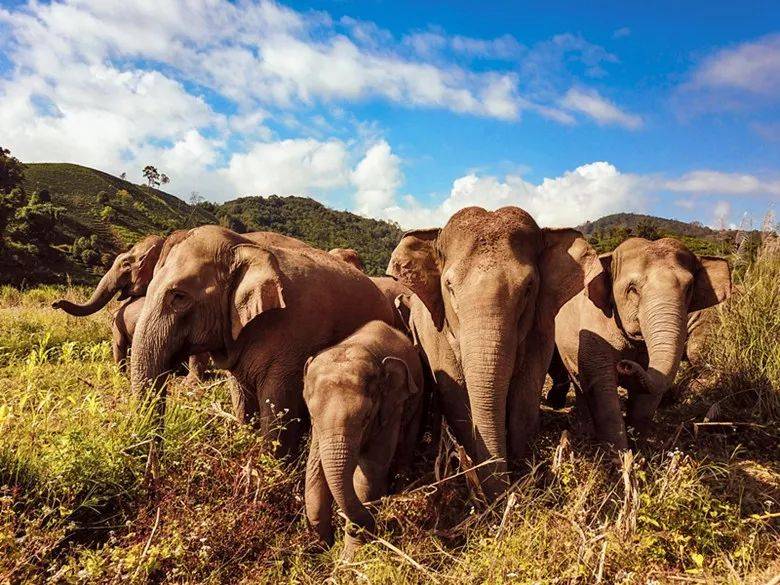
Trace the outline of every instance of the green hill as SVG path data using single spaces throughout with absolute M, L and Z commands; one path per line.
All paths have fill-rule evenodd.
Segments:
M 586 222 L 576 228 L 586 235 L 591 235 L 596 232 L 609 230 L 615 227 L 623 227 L 635 230 L 649 222 L 655 225 L 659 230 L 680 236 L 703 237 L 715 235 L 719 233 L 697 222 L 688 223 L 672 219 L 668 219 L 647 215 L 631 213 L 618 213 L 605 216 L 593 222 Z
M 74 164 L 56 163 L 27 164 L 23 186 L 26 194 L 19 207 L 39 193 L 44 192 L 44 204 L 57 219 L 43 227 L 44 234 L 34 242 L 21 230 L 9 224 L 0 243 L 0 283 L 32 285 L 39 283 L 66 283 L 89 284 L 96 281 L 118 252 L 148 234 L 167 234 L 173 230 L 218 223 L 239 231 L 272 230 L 299 238 L 319 248 L 353 247 L 363 255 L 367 270 L 374 274 L 383 274 L 391 252 L 400 238 L 401 228 L 391 223 L 362 217 L 348 212 L 332 210 L 309 198 L 297 197 L 246 197 L 219 205 L 207 202 L 193 206 L 161 190 L 135 184 L 103 172 Z
M 606 216 L 592 222 L 587 222 L 575 228 L 584 233 L 592 245 L 600 252 L 610 251 L 627 238 L 637 236 L 653 240 L 668 236 L 680 239 L 689 248 L 698 254 L 725 255 L 733 252 L 736 232 L 732 230 L 716 231 L 697 222 L 690 223 L 648 215 L 629 213 L 619 213 Z
M 54 204 L 65 208 L 59 232 L 63 243 L 70 243 L 77 238 L 97 233 L 110 252 L 151 233 L 162 233 L 176 229 L 188 224 L 192 226 L 216 222 L 214 215 L 199 207 L 190 206 L 177 197 L 153 188 L 137 185 L 100 171 L 73 164 L 41 163 L 27 165 L 24 187 L 27 192 L 48 189 Z
M 271 197 L 244 197 L 222 204 L 216 211 L 222 223 L 240 231 L 251 231 L 270 230 L 293 236 L 319 248 L 349 247 L 357 250 L 363 259 L 368 273 L 383 275 L 391 253 L 403 233 L 398 225 L 379 220 L 362 217 L 349 212 L 333 210 L 310 198 L 269 196 Z

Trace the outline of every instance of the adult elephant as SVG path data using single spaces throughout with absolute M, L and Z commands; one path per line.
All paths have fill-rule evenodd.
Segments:
M 578 405 L 589 410 L 598 439 L 618 449 L 627 449 L 628 443 L 617 389 L 619 385 L 629 390 L 627 422 L 641 433 L 646 430 L 664 393 L 673 382 L 681 360 L 687 335 L 689 313 L 700 311 L 723 301 L 730 296 L 731 285 L 729 264 L 722 258 L 695 255 L 677 240 L 669 238 L 652 241 L 641 238 L 632 238 L 622 243 L 613 252 L 599 256 L 603 271 L 585 289 L 562 308 L 556 319 L 556 343 L 564 363 L 584 400 L 578 400 Z
M 101 279 L 88 301 L 82 304 L 74 303 L 64 299 L 57 300 L 52 305 L 55 309 L 60 309 L 73 316 L 87 316 L 93 314 L 107 305 L 116 294 L 120 293 L 119 300 L 144 296 L 166 239 L 154 234 L 143 239 L 116 257 L 111 267 Z
M 493 212 L 475 206 L 458 211 L 442 229 L 417 230 L 406 233 L 392 254 L 387 272 L 412 290 L 411 324 L 414 336 L 422 346 L 433 371 L 442 409 L 456 436 L 476 462 L 496 461 L 480 468 L 484 486 L 493 496 L 506 485 L 507 453 L 516 461 L 525 457 L 538 423 L 539 397 L 554 346 L 554 318 L 559 308 L 582 289 L 589 269 L 600 271 L 595 252 L 575 229 L 540 229 L 529 213 L 516 207 L 505 207 Z
M 408 318 L 410 298 L 413 292 L 395 278 L 390 276 L 369 277 L 383 294 L 395 315 L 394 326 L 402 332 L 409 332 Z M 364 264 L 358 252 L 350 248 L 333 248 L 328 253 L 364 272 Z
M 114 316 L 112 322 L 112 351 L 115 361 L 123 367 L 127 360 L 127 354 L 132 342 L 134 329 L 143 304 L 142 300 L 152 279 L 157 264 L 166 254 L 169 249 L 186 234 L 186 230 L 178 230 L 166 238 L 155 235 L 147 236 L 116 257 L 111 267 L 101 279 L 88 301 L 82 304 L 60 299 L 51 304 L 53 308 L 60 309 L 73 316 L 87 316 L 95 313 L 104 307 L 119 293 L 118 300 L 125 301 Z M 308 247 L 305 243 L 293 238 L 272 232 L 253 232 L 245 236 L 254 241 L 289 247 Z M 189 370 L 195 380 L 199 379 L 208 362 L 208 355 L 193 356 L 189 361 Z
M 218 226 L 205 226 L 191 230 L 163 258 L 148 289 L 145 303 L 136 329 L 131 356 L 131 383 L 134 390 L 141 391 L 151 383 L 158 385 L 179 357 L 209 351 L 218 367 L 228 370 L 235 377 L 234 405 L 238 419 L 247 421 L 257 414 L 261 432 L 270 437 L 280 423 L 284 428 L 279 431 L 277 454 L 286 455 L 297 447 L 307 419 L 302 394 L 303 367 L 308 357 L 342 340 L 362 325 L 375 319 L 391 324 L 393 316 L 382 294 L 364 274 L 323 251 L 308 247 L 281 247 L 255 241 Z

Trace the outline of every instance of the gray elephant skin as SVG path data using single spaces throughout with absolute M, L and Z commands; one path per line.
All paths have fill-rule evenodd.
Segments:
M 381 320 L 392 324 L 394 317 L 384 297 L 366 275 L 323 251 L 307 246 L 283 247 L 255 241 L 218 226 L 204 226 L 189 231 L 163 254 L 150 284 L 133 340 L 131 359 L 131 385 L 136 392 L 159 390 L 165 375 L 180 356 L 209 352 L 219 368 L 228 370 L 235 378 L 233 400 L 236 416 L 243 421 L 256 420 L 263 435 L 271 441 L 278 441 L 275 453 L 282 456 L 295 451 L 308 421 L 302 394 L 304 363 L 308 357 L 341 340 L 369 321 Z
M 417 230 L 406 233 L 392 254 L 387 272 L 412 290 L 410 324 L 415 339 L 420 343 L 432 370 L 439 404 L 450 426 L 476 464 L 493 460 L 479 469 L 484 490 L 492 497 L 507 486 L 507 457 L 519 462 L 525 459 L 539 420 L 539 397 L 554 347 L 554 318 L 559 309 L 602 270 L 595 253 L 578 231 L 569 229 L 540 229 L 530 215 L 517 207 L 507 207 L 491 212 L 475 206 L 458 211 L 442 229 Z
M 722 258 L 695 255 L 677 240 L 666 238 L 655 241 L 632 237 L 620 245 L 611 253 L 600 255 L 603 272 L 561 309 L 555 321 L 556 343 L 566 368 L 578 391 L 578 406 L 588 411 L 599 440 L 618 449 L 627 449 L 628 441 L 617 388 L 621 386 L 628 391 L 626 422 L 641 434 L 647 430 L 663 394 L 673 382 L 682 358 L 687 334 L 689 314 L 722 302 L 732 294 L 729 264 Z
M 342 342 L 310 359 L 305 369 L 304 396 L 312 420 L 312 439 L 307 466 L 305 500 L 308 520 L 324 543 L 329 545 L 333 543 L 332 506 L 334 499 L 348 519 L 343 558 L 351 559 L 358 542 L 355 532 L 357 527 L 372 531 L 374 527 L 373 517 L 363 503 L 376 500 L 387 493 L 391 470 L 395 466 L 408 464 L 418 436 L 422 406 L 423 376 L 419 355 L 405 335 L 383 322 L 375 321 L 367 324 Z

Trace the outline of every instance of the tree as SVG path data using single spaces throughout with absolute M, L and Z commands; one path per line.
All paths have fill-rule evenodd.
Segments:
M 189 205 L 193 206 L 193 207 L 198 205 L 204 201 L 204 198 L 196 191 L 191 191 L 191 193 L 188 201 Z
M 120 175 L 120 179 L 125 180 L 126 180 L 126 172 L 122 172 Z
M 160 175 L 160 182 L 163 184 L 167 184 L 170 182 L 170 178 L 165 174 L 164 173 Z
M 4 193 L 8 193 L 17 187 L 21 187 L 24 177 L 24 172 L 26 168 L 19 160 L 11 155 L 10 150 L 0 146 L 0 192 Z
M 636 236 L 651 240 L 656 240 L 662 237 L 657 225 L 651 220 L 642 218 L 636 225 Z
M 160 174 L 156 167 L 152 165 L 147 165 L 143 170 L 143 175 L 146 179 L 149 187 L 155 187 L 160 185 Z
M 25 200 L 24 194 L 21 189 L 17 187 L 12 190 L 8 193 L 4 193 L 0 192 L 0 248 L 4 245 L 3 237 L 9 223 L 13 218 L 18 208 L 24 204 Z

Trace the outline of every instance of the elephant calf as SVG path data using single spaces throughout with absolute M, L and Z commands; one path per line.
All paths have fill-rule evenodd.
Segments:
M 664 393 L 673 382 L 683 355 L 689 313 L 715 305 L 729 297 L 731 290 L 730 269 L 725 259 L 695 255 L 677 240 L 666 238 L 654 241 L 631 237 L 610 253 L 599 256 L 604 271 L 589 283 L 584 290 L 563 306 L 555 320 L 556 345 L 578 392 L 577 406 L 588 411 L 593 421 L 598 439 L 618 449 L 627 449 L 628 443 L 617 390 L 618 385 L 628 390 L 627 422 L 639 432 L 646 430 Z
M 418 352 L 403 334 L 381 321 L 372 321 L 362 327 L 344 341 L 308 360 L 304 374 L 304 397 L 312 421 L 312 438 L 307 467 L 305 487 L 305 502 L 308 519 L 320 538 L 328 545 L 333 544 L 332 505 L 334 498 L 349 520 L 342 559 L 350 559 L 359 543 L 353 531 L 355 526 L 371 531 L 374 525 L 373 518 L 363 503 L 377 499 L 387 492 L 391 463 L 407 460 L 411 455 L 418 432 L 421 414 L 423 374 Z

